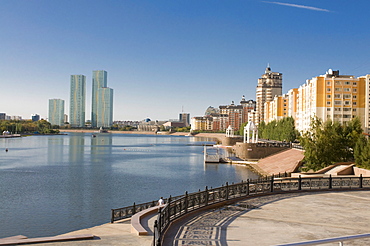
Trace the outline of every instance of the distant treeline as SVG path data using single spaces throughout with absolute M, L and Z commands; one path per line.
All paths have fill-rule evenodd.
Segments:
M 59 130 L 54 130 L 53 127 L 48 121 L 44 120 L 35 121 L 29 120 L 0 120 L 0 134 L 1 134 L 5 131 L 7 131 L 13 134 L 20 134 L 33 133 L 48 134 L 59 133 Z

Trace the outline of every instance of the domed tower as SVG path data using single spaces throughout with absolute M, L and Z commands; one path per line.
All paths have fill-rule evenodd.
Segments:
M 255 124 L 257 125 L 264 120 L 264 103 L 270 101 L 272 101 L 275 96 L 282 95 L 282 73 L 274 72 L 272 72 L 270 67 L 269 64 L 265 70 L 265 74 L 264 74 L 258 79 L 258 83 L 256 91 L 256 113 L 257 115 Z

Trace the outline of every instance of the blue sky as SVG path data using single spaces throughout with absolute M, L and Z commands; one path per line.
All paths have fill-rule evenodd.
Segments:
M 79 0 L 67 1 L 45 0 L 0 0 L 0 111 L 12 115 L 20 115 L 27 118 L 36 113 L 44 118 L 48 117 L 48 98 L 60 98 L 66 100 L 66 114 L 69 110 L 69 96 L 70 74 L 83 74 L 87 76 L 86 119 L 90 119 L 92 70 L 103 70 L 108 71 L 108 86 L 114 89 L 114 120 L 141 120 L 147 117 L 160 120 L 177 118 L 182 109 L 194 116 L 201 116 L 208 106 L 226 105 L 234 101 L 239 102 L 243 94 L 248 99 L 254 99 L 257 81 L 269 63 L 273 71 L 283 73 L 283 93 L 302 84 L 306 79 L 323 74 L 330 68 L 345 74 L 360 76 L 370 73 L 370 53 L 369 30 L 370 18 L 366 11 L 370 8 L 370 1 L 364 0 L 305 0 L 269 1 L 249 0 L 237 1 L 199 0 L 111 1 Z

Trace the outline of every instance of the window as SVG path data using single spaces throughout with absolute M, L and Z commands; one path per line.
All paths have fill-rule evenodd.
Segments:
M 335 94 L 335 98 L 341 98 L 341 94 Z
M 350 82 L 346 81 L 345 84 L 346 85 L 350 85 Z
M 350 92 L 350 88 L 344 88 L 342 89 L 346 92 Z
M 351 111 L 351 108 L 343 108 L 343 111 Z
M 331 111 L 331 108 L 327 108 L 327 111 Z
M 331 95 L 327 95 L 327 98 L 331 98 Z
M 353 95 L 353 98 L 356 99 L 358 97 L 355 95 Z
M 344 99 L 348 99 L 352 97 L 351 96 L 350 94 L 344 94 L 343 97 Z
M 332 83 L 329 81 L 328 80 L 327 85 L 330 85 Z
M 341 85 L 341 82 L 339 81 L 335 81 L 336 86 L 337 85 Z
M 353 105 L 357 105 L 357 103 L 355 102 L 353 102 Z
M 344 104 L 346 105 L 350 105 L 350 101 L 345 101 Z
M 356 110 L 357 112 L 356 108 L 353 108 L 354 113 Z
M 353 85 L 356 86 L 357 84 L 357 82 L 353 82 Z
M 335 91 L 341 91 L 341 88 L 335 88 Z
M 340 101 L 335 101 L 335 105 L 341 105 L 343 103 Z
M 341 111 L 341 108 L 335 108 L 334 111 Z
M 352 118 L 352 115 L 343 115 L 343 118 Z
M 327 88 L 327 91 L 330 92 L 332 90 L 329 88 Z
M 357 92 L 357 88 L 356 90 L 354 87 L 353 92 Z M 348 87 L 348 89 L 349 89 L 349 88 Z
M 327 105 L 330 105 L 331 104 L 329 100 L 327 103 Z

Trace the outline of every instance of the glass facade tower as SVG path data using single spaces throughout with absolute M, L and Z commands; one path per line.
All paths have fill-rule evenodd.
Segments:
M 97 127 L 109 127 L 112 125 L 113 121 L 113 89 L 105 87 L 103 88 L 98 88 L 97 91 Z
M 49 115 L 48 119 L 51 124 L 54 125 L 63 126 L 64 124 L 64 100 L 60 99 L 49 99 Z
M 86 89 L 86 76 L 82 75 L 71 75 L 70 88 L 70 109 L 69 113 L 70 123 L 71 127 L 83 127 L 85 124 L 85 111 Z
M 107 87 L 107 72 L 103 70 L 95 70 L 97 71 L 93 71 L 92 86 L 92 99 L 91 118 L 91 126 L 94 127 L 99 127 L 97 123 L 97 116 L 99 109 L 98 107 L 100 104 L 98 97 L 98 89 Z

